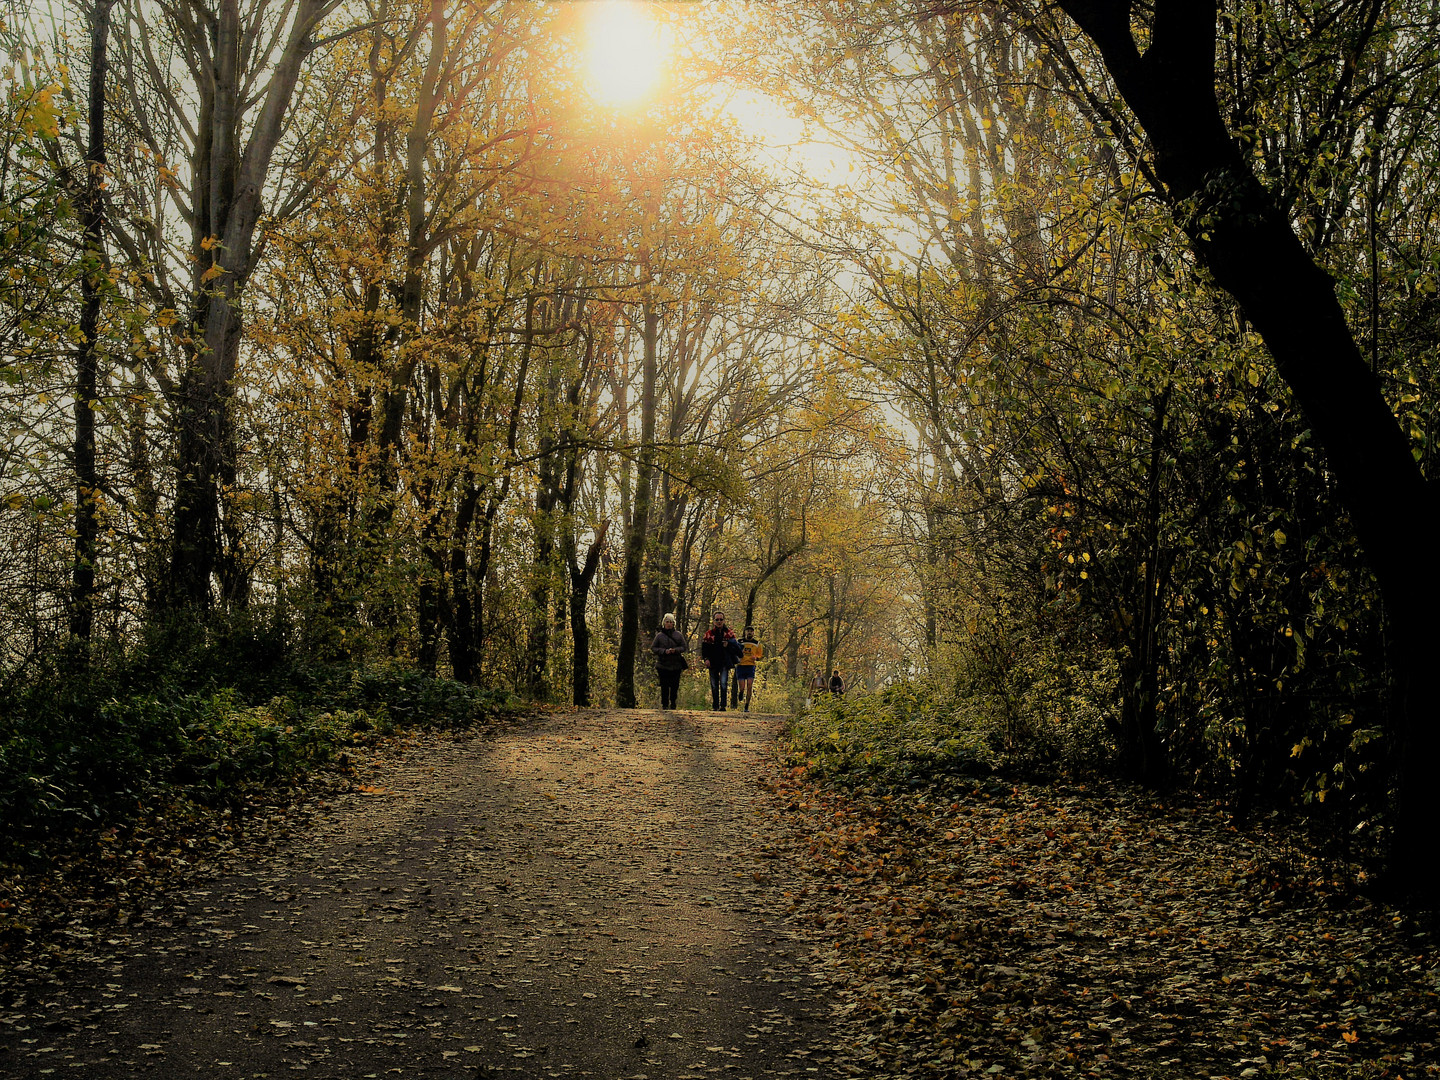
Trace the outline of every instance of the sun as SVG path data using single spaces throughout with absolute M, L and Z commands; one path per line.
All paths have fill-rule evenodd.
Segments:
M 616 106 L 633 105 L 646 97 L 659 82 L 668 50 L 664 35 L 645 9 L 647 5 L 623 0 L 607 0 L 592 5 L 587 26 L 586 65 L 590 93 L 598 100 Z

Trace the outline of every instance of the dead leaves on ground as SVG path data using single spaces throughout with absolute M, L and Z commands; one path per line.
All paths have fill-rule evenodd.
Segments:
M 363 763 L 373 753 L 403 751 L 414 743 L 414 736 L 401 735 L 369 740 L 373 750 L 354 748 L 327 770 L 315 772 L 300 783 L 255 790 L 232 806 L 206 806 L 176 794 L 138 804 L 133 818 L 107 828 L 52 837 L 26 866 L 0 864 L 0 975 L 13 975 L 87 953 L 98 943 L 141 918 L 170 890 L 230 858 L 244 837 L 251 845 L 278 837 L 304 817 L 304 799 L 323 799 L 351 789 L 356 759 Z M 395 796 L 391 789 L 359 785 L 361 794 Z
M 790 824 L 790 857 L 798 883 L 789 895 L 792 912 L 825 944 L 834 979 L 844 988 L 844 1012 L 867 1027 L 861 1051 L 877 1073 L 918 1076 L 1369 1077 L 1415 1078 L 1440 1075 L 1440 971 L 1433 941 L 1396 913 L 1349 894 L 1323 878 L 1323 867 L 1281 832 L 1238 833 L 1217 808 L 1164 806 L 1135 791 L 982 784 L 900 796 L 824 791 L 795 768 L 774 786 Z

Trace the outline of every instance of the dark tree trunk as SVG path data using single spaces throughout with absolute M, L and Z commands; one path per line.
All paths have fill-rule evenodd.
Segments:
M 927 673 L 934 674 L 939 636 L 938 602 L 935 593 L 939 580 L 940 546 L 938 538 L 939 516 L 934 505 L 927 500 L 925 511 L 926 534 L 924 539 L 925 553 L 926 579 L 922 584 L 925 626 L 926 663 Z
M 692 621 L 690 617 L 691 613 L 695 573 L 694 552 L 697 539 L 700 535 L 700 524 L 701 512 L 693 507 L 686 515 L 680 540 L 679 566 L 675 582 L 676 586 L 673 611 L 677 619 L 677 626 L 686 633 Z
M 488 583 L 492 560 L 494 523 L 499 504 L 496 500 L 492 499 L 483 518 L 471 580 L 472 584 L 467 597 L 473 609 L 471 640 L 473 653 L 472 670 L 477 673 L 483 661 L 488 629 L 485 622 L 485 607 L 487 599 Z
M 603 522 L 597 532 L 595 538 L 588 549 L 583 566 L 576 566 L 573 547 L 568 562 L 571 587 L 569 613 L 573 647 L 573 704 L 587 708 L 590 704 L 590 633 L 586 616 L 589 592 L 600 562 L 609 523 Z
M 427 481 L 417 490 L 417 502 L 425 519 L 420 536 L 421 549 L 428 564 L 417 583 L 416 604 L 416 627 L 418 640 L 417 663 L 422 671 L 432 676 L 436 674 L 442 637 L 446 544 L 441 535 L 441 520 L 433 485 Z
M 205 609 L 212 603 L 211 582 L 219 557 L 219 505 L 218 480 L 221 474 L 223 449 L 229 444 L 230 395 L 226 386 L 218 385 L 199 357 L 192 357 L 179 384 L 176 492 L 173 510 L 173 531 L 170 574 L 170 603 L 174 608 Z
M 453 677 L 457 680 L 470 683 L 475 675 L 474 628 L 474 609 L 471 599 L 472 586 L 469 580 L 468 551 L 469 538 L 479 501 L 479 487 L 472 482 L 468 483 L 457 512 L 451 542 L 449 565 L 450 599 L 447 605 L 446 634 Z
M 425 574 L 417 585 L 417 633 L 419 641 L 417 664 L 420 670 L 431 676 L 436 675 L 441 640 L 442 606 L 441 586 L 438 577 L 441 571 L 441 560 L 431 557 L 430 573 Z
M 218 503 L 218 521 L 223 545 L 219 550 L 220 560 L 218 568 L 223 601 L 226 609 L 239 611 L 248 609 L 251 595 L 252 581 L 252 564 L 245 551 L 243 524 L 235 505 L 227 502 L 223 496 Z M 219 478 L 222 492 L 237 491 L 240 480 L 238 469 L 239 456 L 233 422 L 227 423 L 226 440 L 220 459 Z
M 786 680 L 793 680 L 799 677 L 799 660 L 800 638 L 798 628 L 791 626 L 783 652 L 786 659 Z
M 1382 594 L 1399 685 L 1393 731 L 1400 794 L 1391 865 L 1394 886 L 1431 904 L 1440 901 L 1440 862 L 1427 856 L 1440 826 L 1440 789 L 1431 776 L 1440 756 L 1440 722 L 1433 658 L 1440 653 L 1440 577 L 1430 572 L 1438 521 L 1435 497 L 1348 326 L 1332 280 L 1309 255 L 1284 214 L 1258 180 L 1223 122 L 1215 95 L 1216 3 L 1196 0 L 1161 0 L 1155 5 L 1149 43 L 1143 54 L 1136 43 L 1128 0 L 1061 0 L 1060 6 L 1098 47 L 1116 85 L 1154 148 L 1154 169 L 1200 262 L 1235 300 L 1263 340 L 1314 432 Z
M 147 404 L 148 385 L 142 372 L 135 385 L 136 392 L 127 422 L 127 470 L 132 491 L 131 508 L 141 534 L 139 566 L 143 589 L 145 610 L 150 617 L 158 617 L 164 609 L 167 592 L 167 550 L 160 524 L 161 518 L 155 472 L 151 459 L 147 427 L 149 411 Z
M 651 548 L 653 564 L 647 576 L 649 580 L 643 625 L 647 628 L 658 628 L 665 613 L 674 611 L 676 598 L 674 564 L 675 546 L 681 530 L 689 503 L 689 492 L 673 493 L 668 476 L 661 484 L 661 506 L 658 530 Z M 678 442 L 678 435 L 671 434 L 672 446 Z
M 541 701 L 548 699 L 550 692 L 548 669 L 550 645 L 550 605 L 554 550 L 552 509 L 554 504 L 552 489 L 548 491 L 544 476 L 536 500 L 534 551 L 529 592 L 530 608 L 528 613 L 529 625 L 527 633 L 526 678 L 530 695 L 534 700 Z
M 825 642 L 826 658 L 824 666 L 824 673 L 827 678 L 835 668 L 836 656 L 838 649 L 840 615 L 836 592 L 836 578 L 832 575 L 827 580 L 828 605 L 825 617 Z
M 94 409 L 98 396 L 98 335 L 102 298 L 100 282 L 106 266 L 103 239 L 105 212 L 103 185 L 107 161 L 104 130 L 110 17 L 113 0 L 95 0 L 91 18 L 91 55 L 88 110 L 87 173 L 81 219 L 85 265 L 81 285 L 82 296 L 74 391 L 74 466 L 76 487 L 75 534 L 70 621 L 70 632 L 80 645 L 80 661 L 88 663 L 88 647 L 93 632 L 99 528 L 99 480 L 97 471 Z
M 484 619 L 485 593 L 492 563 L 495 523 L 500 509 L 508 497 L 511 488 L 515 453 L 534 338 L 534 297 L 527 300 L 525 332 L 511 405 L 502 480 L 497 485 L 491 480 L 481 526 L 477 555 L 466 599 L 466 606 L 473 602 L 471 671 L 475 671 L 482 660 L 487 631 Z M 464 588 L 462 583 L 456 582 L 456 589 Z
M 563 434 L 557 438 L 553 411 L 560 396 L 559 374 L 553 359 L 547 365 L 545 390 L 540 399 L 541 429 L 536 463 L 537 479 L 532 519 L 534 546 L 530 576 L 526 666 L 526 679 L 533 700 L 542 701 L 549 699 L 550 605 L 553 585 L 555 545 L 555 511 L 561 498 L 559 454 L 566 448 Z
M 427 156 L 435 115 L 441 100 L 439 85 L 447 54 L 449 23 L 442 0 L 432 0 L 427 17 L 432 32 L 425 73 L 418 88 L 415 118 L 406 135 L 406 175 L 402 191 L 406 226 L 405 273 L 400 289 L 401 334 L 410 335 L 417 333 L 424 305 L 424 265 L 430 249 L 427 231 Z M 381 397 L 379 443 L 382 498 L 381 505 L 387 526 L 399 463 L 397 457 L 401 443 L 410 385 L 418 359 L 402 352 L 402 358 L 392 371 L 389 383 Z
M 1158 729 L 1159 714 L 1160 634 L 1164 618 L 1167 554 L 1161 550 L 1161 510 L 1164 426 L 1170 392 L 1168 388 L 1151 402 L 1150 436 L 1151 440 L 1142 524 L 1144 545 L 1136 585 L 1138 589 L 1127 649 L 1121 707 L 1120 755 L 1121 769 L 1134 780 L 1153 787 L 1162 787 L 1169 781 L 1170 763 Z
M 641 441 L 636 469 L 633 503 L 626 543 L 624 576 L 622 582 L 621 636 L 618 649 L 616 683 L 617 706 L 623 708 L 636 707 L 635 676 L 642 585 L 641 574 L 649 521 L 651 477 L 653 473 L 655 429 L 655 395 L 659 315 L 653 304 L 648 301 L 644 305 L 644 349 L 641 410 Z

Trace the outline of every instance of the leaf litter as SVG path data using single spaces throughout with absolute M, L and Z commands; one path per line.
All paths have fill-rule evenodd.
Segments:
M 960 782 L 904 793 L 834 786 L 782 763 L 772 789 L 787 839 L 775 850 L 796 877 L 788 908 L 824 953 L 840 1016 L 864 1026 L 855 1052 L 872 1075 L 890 1077 L 1293 1077 L 1416 1078 L 1440 1075 L 1440 970 L 1433 937 L 1403 914 L 1359 895 L 1281 827 L 1236 830 L 1216 806 L 1167 804 L 1129 787 Z

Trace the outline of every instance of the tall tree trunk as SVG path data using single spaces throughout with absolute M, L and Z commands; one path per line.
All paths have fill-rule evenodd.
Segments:
M 541 432 L 537 449 L 537 477 L 533 516 L 533 556 L 530 574 L 526 667 L 526 679 L 531 697 L 539 702 L 550 697 L 548 668 L 550 647 L 550 605 L 554 573 L 556 507 L 561 498 L 559 453 L 564 449 L 564 434 L 557 438 L 555 409 L 560 399 L 560 377 L 552 356 L 547 362 L 545 390 L 539 400 Z
M 802 508 L 802 535 L 796 544 L 779 552 L 765 566 L 748 591 L 745 607 L 744 621 L 741 627 L 753 625 L 753 615 L 759 592 L 767 580 L 782 568 L 792 558 L 803 550 L 808 544 L 808 529 L 805 517 L 805 512 Z
M 416 504 L 424 520 L 420 535 L 420 546 L 427 564 L 416 584 L 416 628 L 418 640 L 417 663 L 422 671 L 432 676 L 436 674 L 441 642 L 447 545 L 441 536 L 442 515 L 438 506 L 434 483 L 428 479 L 416 487 Z
M 553 439 L 551 446 L 543 447 L 535 501 L 534 524 L 534 551 L 530 574 L 526 667 L 526 678 L 531 697 L 539 702 L 548 699 L 550 692 L 548 671 L 550 636 L 550 599 L 552 591 L 555 493 L 553 482 L 553 462 L 546 455 L 553 453 Z
M 173 529 L 170 575 L 170 604 L 176 608 L 203 609 L 212 605 L 211 580 L 219 557 L 219 524 L 218 487 L 223 449 L 229 442 L 230 402 L 228 390 L 216 384 L 201 356 L 192 356 L 178 385 L 179 403 L 176 411 L 178 426 L 176 492 L 173 510 Z
M 76 487 L 70 633 L 80 645 L 80 661 L 87 664 L 94 619 L 99 527 L 99 481 L 96 463 L 95 408 L 98 396 L 98 335 L 102 298 L 100 283 L 106 264 L 103 240 L 105 220 L 104 183 L 107 161 L 105 139 L 106 84 L 110 17 L 114 0 L 95 0 L 91 15 L 91 52 L 88 107 L 87 172 L 81 219 L 85 267 L 81 283 L 82 298 L 74 389 L 74 466 Z
M 494 529 L 498 514 L 511 489 L 521 415 L 534 340 L 535 299 L 532 295 L 527 301 L 524 334 L 511 404 L 502 477 L 498 485 L 491 479 L 488 484 L 489 492 L 482 520 L 476 561 L 469 595 L 473 598 L 472 671 L 483 661 L 483 651 L 486 638 L 485 603 L 488 578 L 491 570 L 494 542 Z
M 397 196 L 404 209 L 397 207 L 387 224 L 405 222 L 405 268 L 399 287 L 399 325 L 386 332 L 396 358 L 379 395 L 374 497 L 366 520 L 364 542 L 368 545 L 371 565 L 376 565 L 388 549 L 387 540 L 399 498 L 406 415 L 411 385 L 421 358 L 421 351 L 406 347 L 418 334 L 425 301 L 425 264 L 430 252 L 426 164 L 435 115 L 441 99 L 440 85 L 447 58 L 449 21 L 442 0 L 432 0 L 426 18 L 431 32 L 425 71 L 416 89 L 415 115 L 406 134 L 405 175 Z M 395 597 L 387 597 L 374 606 L 373 622 L 386 629 L 392 653 L 400 639 Z M 376 334 L 373 323 L 366 325 L 366 333 Z
M 567 562 L 571 584 L 569 610 L 573 649 L 573 704 L 587 708 L 590 704 L 590 633 L 586 616 L 589 592 L 598 568 L 609 526 L 607 521 L 602 523 L 587 551 L 583 566 L 577 566 L 572 534 Z
M 202 609 L 211 605 L 211 582 L 219 556 L 219 484 L 227 451 L 232 447 L 230 398 L 238 360 L 242 321 L 241 297 L 253 267 L 254 234 L 261 215 L 263 190 L 304 60 L 313 47 L 312 33 L 328 9 L 326 0 L 299 0 L 260 105 L 259 114 L 245 147 L 240 147 L 241 121 L 247 105 L 248 80 L 244 65 L 251 60 L 251 33 L 235 0 L 220 0 L 215 19 L 181 26 L 180 33 L 191 38 L 191 51 L 202 63 L 194 169 L 192 241 L 196 258 L 192 320 L 196 340 L 177 388 L 176 415 L 178 428 L 169 599 L 175 607 Z
M 797 627 L 791 625 L 783 652 L 786 658 L 786 680 L 795 680 L 799 675 L 799 661 L 800 637 Z
M 1154 787 L 1164 786 L 1169 780 L 1169 762 L 1158 728 L 1159 716 L 1160 632 L 1164 620 L 1165 554 L 1161 549 L 1161 488 L 1163 477 L 1164 428 L 1170 392 L 1168 387 L 1151 401 L 1150 428 L 1151 441 L 1142 525 L 1143 533 L 1142 563 L 1122 688 L 1120 756 L 1122 769 L 1133 779 Z
M 675 546 L 683 525 L 690 500 L 688 491 L 673 493 L 668 475 L 660 484 L 662 499 L 658 530 L 652 549 L 654 565 L 649 577 L 644 626 L 658 628 L 665 613 L 675 611 L 677 595 L 675 568 Z M 679 444 L 679 435 L 671 435 L 671 445 Z M 681 571 L 682 576 L 686 568 L 682 564 Z
M 836 594 L 836 578 L 832 575 L 827 580 L 828 605 L 825 618 L 825 651 L 826 657 L 823 674 L 827 677 L 835 670 L 836 655 L 838 650 L 839 624 L 840 618 Z
M 925 508 L 925 579 L 922 583 L 925 628 L 926 664 L 927 674 L 934 675 L 937 669 L 937 650 L 939 642 L 939 617 L 936 593 L 939 583 L 940 547 L 938 536 L 940 517 L 933 502 L 927 496 Z
M 418 89 L 415 119 L 406 135 L 406 173 L 403 189 L 406 227 L 405 270 L 400 292 L 401 334 L 412 337 L 417 333 L 424 308 L 425 263 L 429 253 L 426 164 L 432 129 L 440 100 L 439 84 L 447 53 L 449 25 L 442 0 L 432 0 L 427 18 L 431 27 L 431 40 L 425 73 Z M 419 356 L 403 349 L 381 400 L 379 443 L 382 490 L 388 495 L 393 493 L 409 388 Z
M 167 593 L 167 572 L 166 547 L 161 526 L 160 506 L 155 474 L 150 455 L 149 435 L 147 429 L 149 388 L 142 371 L 137 378 L 127 426 L 127 470 L 132 491 L 131 510 L 142 536 L 139 562 L 144 608 L 148 616 L 155 617 L 163 611 Z
M 479 502 L 480 488 L 471 480 L 467 485 L 458 508 L 452 534 L 448 572 L 450 595 L 446 608 L 446 635 L 453 677 L 460 682 L 472 682 L 475 676 L 474 606 L 471 601 L 472 587 L 469 577 L 468 554 L 469 539 Z
M 634 683 L 641 596 L 641 573 L 649 521 L 651 479 L 653 472 L 655 429 L 655 395 L 659 314 L 653 302 L 644 302 L 644 353 L 642 377 L 641 440 L 635 475 L 634 495 L 626 547 L 625 569 L 622 584 L 621 636 L 618 650 L 616 679 L 617 707 L 635 708 L 636 696 Z
M 1129 0 L 1060 0 L 1060 6 L 1099 48 L 1107 70 L 1153 146 L 1155 172 L 1167 191 L 1176 221 L 1187 234 L 1199 261 L 1237 302 L 1266 345 L 1316 437 L 1382 594 L 1399 685 L 1398 703 L 1392 724 L 1399 785 L 1399 801 L 1390 872 L 1396 887 L 1431 904 L 1440 903 L 1440 861 L 1427 855 L 1440 828 L 1440 789 L 1431 776 L 1440 756 L 1440 695 L 1434 659 L 1440 652 L 1440 577 L 1430 572 L 1440 515 L 1435 496 L 1348 325 L 1332 279 L 1307 252 L 1287 218 L 1257 178 L 1224 123 L 1215 94 L 1217 6 L 1214 0 L 1158 0 L 1144 53 L 1136 43 Z
M 219 577 L 222 597 L 227 610 L 245 610 L 249 607 L 252 585 L 252 564 L 245 551 L 243 524 L 234 500 L 227 500 L 223 493 L 237 491 L 240 480 L 238 469 L 239 455 L 233 422 L 227 425 L 227 441 L 221 454 L 219 477 L 222 495 L 218 503 L 220 535 L 224 545 L 220 548 Z

